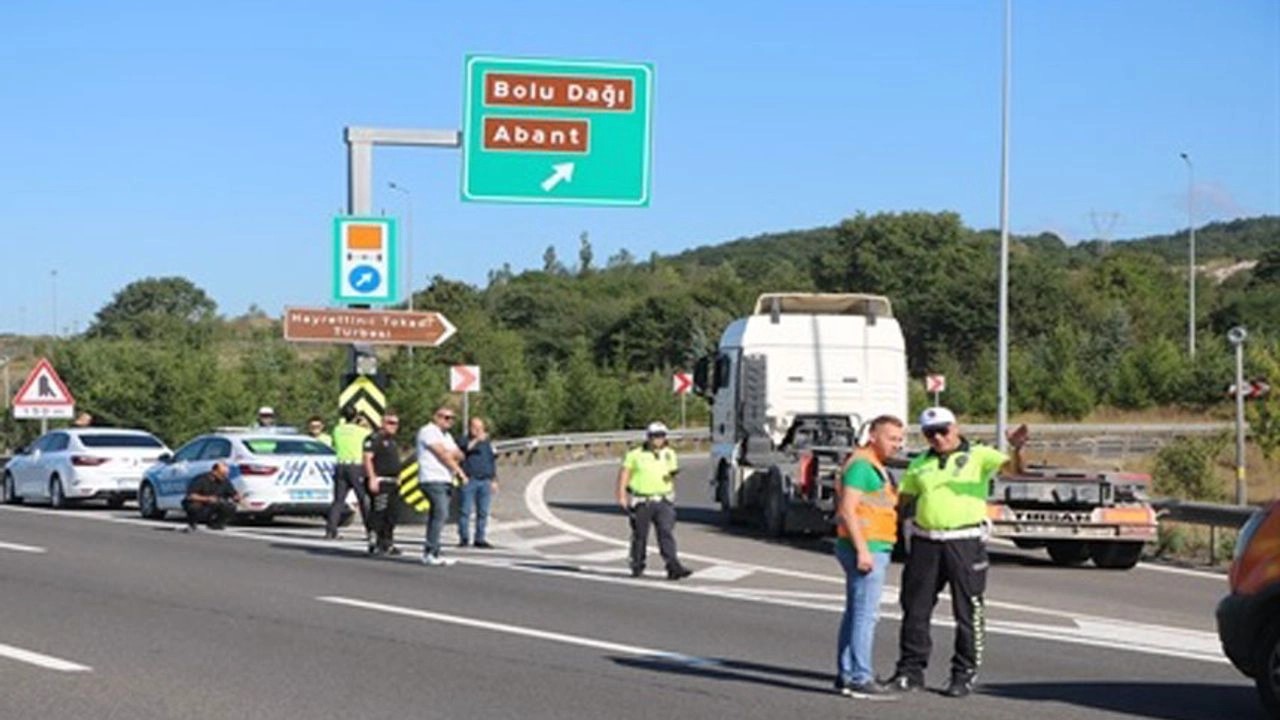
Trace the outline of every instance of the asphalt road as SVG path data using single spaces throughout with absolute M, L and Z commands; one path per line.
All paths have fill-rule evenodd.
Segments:
M 685 481 L 679 539 L 696 576 L 683 583 L 625 577 L 623 520 L 609 508 L 613 468 L 595 466 L 507 478 L 497 506 L 496 551 L 459 550 L 454 568 L 424 568 L 415 561 L 420 527 L 400 530 L 406 556 L 391 561 L 366 558 L 352 532 L 344 542 L 324 542 L 310 521 L 184 535 L 176 522 L 146 522 L 127 512 L 1 508 L 0 526 L 0 718 L 352 718 L 781 717 L 1049 719 L 1090 718 L 1226 719 L 1262 717 L 1250 686 L 1216 653 L 1210 610 L 1226 584 L 1219 578 L 1141 568 L 1127 573 L 1059 569 L 1014 550 L 1001 554 L 992 576 L 991 632 L 979 695 L 957 702 L 927 691 L 887 703 L 844 699 L 829 691 L 840 594 L 838 569 L 819 543 L 771 543 L 713 525 L 698 480 Z M 877 667 L 887 673 L 895 655 L 897 624 L 890 592 L 878 632 Z M 943 683 L 951 632 L 939 623 L 930 682 Z

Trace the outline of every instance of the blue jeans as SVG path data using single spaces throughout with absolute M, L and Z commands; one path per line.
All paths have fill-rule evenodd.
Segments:
M 420 484 L 430 503 L 428 514 L 424 555 L 432 555 L 439 556 L 441 547 L 440 540 L 441 532 L 449 514 L 450 506 L 450 495 L 452 488 L 452 482 L 428 482 Z
M 471 542 L 470 525 L 470 517 L 474 506 L 476 514 L 476 530 L 474 538 L 475 542 L 480 543 L 486 541 L 486 532 L 492 495 L 492 480 L 488 478 L 479 479 L 473 478 L 461 487 L 460 508 L 458 522 L 458 530 L 460 541 L 465 542 Z
M 849 684 L 862 684 L 875 680 L 872 666 L 875 628 L 879 615 L 879 606 L 890 557 L 890 552 L 873 552 L 874 564 L 870 573 L 861 573 L 857 567 L 857 552 L 849 545 L 838 541 L 835 553 L 846 575 L 846 604 L 840 626 L 837 647 L 838 679 Z

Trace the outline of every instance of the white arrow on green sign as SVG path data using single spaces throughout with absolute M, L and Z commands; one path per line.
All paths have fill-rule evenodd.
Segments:
M 555 59 L 530 59 L 471 55 L 466 58 L 466 94 L 464 110 L 462 200 L 470 201 L 602 205 L 647 206 L 650 196 L 653 65 L 645 63 L 621 63 Z

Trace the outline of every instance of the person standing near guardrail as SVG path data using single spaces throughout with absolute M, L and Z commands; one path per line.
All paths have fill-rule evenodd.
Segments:
M 836 688 L 844 695 L 861 699 L 892 698 L 892 691 L 877 682 L 872 666 L 875 631 L 886 572 L 897 537 L 897 491 L 885 468 L 885 462 L 896 455 L 903 445 L 905 425 L 901 419 L 886 415 L 871 420 L 866 446 L 855 451 L 845 465 L 838 491 L 836 556 L 845 574 L 846 600 L 838 635 Z
M 464 458 L 462 462 L 462 469 L 469 480 L 461 489 L 461 498 L 458 522 L 459 545 L 464 547 L 471 543 L 470 526 L 470 516 L 474 506 L 476 517 L 474 547 L 482 549 L 492 548 L 486 537 L 487 524 L 492 497 L 498 490 L 495 455 L 485 421 L 478 417 L 472 417 L 469 421 L 468 435 L 464 443 Z
M 1024 424 L 1007 435 L 1014 452 L 1012 460 L 999 450 L 966 440 L 961 434 L 955 415 L 945 407 L 930 407 L 921 414 L 920 427 L 931 449 L 913 459 L 903 476 L 899 490 L 902 503 L 916 502 L 914 519 L 904 527 L 910 547 L 901 582 L 900 601 L 904 614 L 900 632 L 900 654 L 895 673 L 886 683 L 893 691 L 906 692 L 924 687 L 924 673 L 931 651 L 930 622 L 940 589 L 949 584 L 956 629 L 950 682 L 943 694 L 956 699 L 970 695 L 982 660 L 985 624 L 984 596 L 989 564 L 985 543 L 990 534 L 987 518 L 987 501 L 991 480 L 1008 462 L 1011 472 L 1023 472 L 1022 450 L 1029 432 Z
M 632 577 L 639 577 L 644 573 L 647 556 L 647 543 L 650 523 L 656 528 L 661 555 L 666 565 L 668 580 L 679 580 L 692 574 L 678 560 L 674 531 L 676 521 L 674 479 L 679 470 L 677 454 L 667 444 L 668 428 L 662 422 L 653 422 L 647 428 L 645 441 L 642 446 L 629 451 L 624 457 L 617 484 L 617 501 L 629 518 L 631 530 L 630 565 Z
M 459 464 L 464 456 L 449 430 L 456 416 L 451 408 L 443 406 L 436 409 L 431 420 L 420 429 L 417 435 L 416 444 L 420 486 L 430 502 L 426 530 L 426 539 L 421 563 L 428 566 L 445 566 L 454 564 L 454 560 L 440 557 L 442 528 L 448 516 L 454 477 L 464 485 L 468 482 L 468 476 Z
M 342 421 L 334 428 L 333 439 L 336 461 L 333 482 L 333 497 L 326 518 L 326 539 L 337 539 L 338 527 L 346 508 L 346 499 L 350 491 L 355 492 L 362 521 L 368 540 L 373 541 L 368 490 L 366 486 L 363 458 L 364 443 L 370 432 L 355 409 L 349 406 L 342 410 Z
M 394 527 L 399 495 L 398 486 L 402 463 L 400 450 L 396 442 L 395 435 L 399 428 L 399 419 L 396 413 L 388 409 L 383 414 L 382 427 L 365 438 L 363 449 L 363 461 L 370 494 L 371 517 L 370 522 L 372 532 L 367 551 L 374 555 L 399 555 L 400 551 L 394 544 Z

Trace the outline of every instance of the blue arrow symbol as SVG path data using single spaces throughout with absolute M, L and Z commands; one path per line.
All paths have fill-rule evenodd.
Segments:
M 360 265 L 349 272 L 348 281 L 351 287 L 356 291 L 362 293 L 371 293 L 378 289 L 381 283 L 381 279 L 380 274 L 377 269 L 369 265 Z

